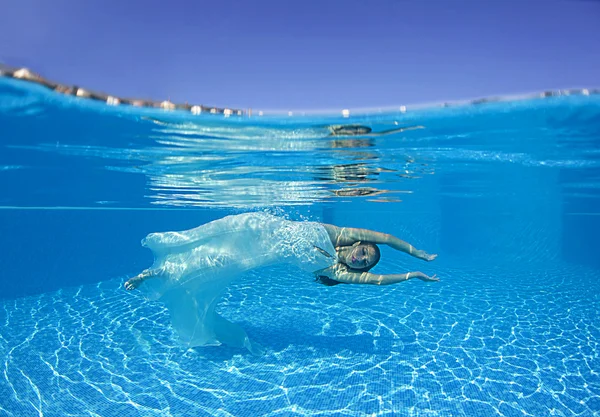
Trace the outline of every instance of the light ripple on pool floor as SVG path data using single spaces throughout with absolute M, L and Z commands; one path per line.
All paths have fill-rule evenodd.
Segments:
M 599 355 L 600 323 L 594 319 L 600 303 L 600 286 L 598 273 L 546 267 L 535 272 L 498 271 L 492 276 L 477 271 L 444 269 L 443 281 L 438 284 L 411 282 L 389 287 L 338 286 L 329 288 L 311 282 L 310 278 L 281 269 L 261 271 L 245 277 L 229 290 L 220 306 L 225 315 L 244 326 L 252 338 L 267 349 L 263 358 L 223 346 L 186 350 L 178 346 L 170 329 L 167 313 L 159 304 L 145 302 L 141 296 L 123 291 L 119 280 L 0 303 L 0 352 L 4 358 L 0 380 L 0 416 L 145 416 L 336 415 L 359 416 L 386 415 L 429 416 L 590 416 L 600 412 L 600 361 Z

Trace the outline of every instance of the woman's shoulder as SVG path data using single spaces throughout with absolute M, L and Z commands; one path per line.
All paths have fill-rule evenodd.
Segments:
M 324 228 L 327 233 L 329 237 L 329 238 L 335 247 L 336 243 L 339 239 L 341 228 L 334 225 L 322 223 L 319 224 Z

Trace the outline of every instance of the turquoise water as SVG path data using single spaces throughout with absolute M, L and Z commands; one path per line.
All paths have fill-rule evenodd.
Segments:
M 0 214 L 2 283 L 0 289 L 0 415 L 17 416 L 343 415 L 470 416 L 590 416 L 600 413 L 600 360 L 599 355 L 600 260 L 596 238 L 600 229 L 600 96 L 574 95 L 443 108 L 438 107 L 367 113 L 360 116 L 309 115 L 238 118 L 113 107 L 46 92 L 42 87 L 0 78 Z M 340 285 L 326 288 L 301 271 L 285 267 L 264 268 L 241 277 L 227 290 L 218 311 L 241 326 L 267 351 L 260 357 L 225 346 L 185 349 L 178 345 L 164 307 L 122 289 L 123 282 L 151 264 L 151 255 L 139 242 L 149 232 L 187 229 L 225 215 L 260 210 L 297 220 L 312 220 L 389 232 L 439 256 L 433 263 L 423 263 L 384 247 L 376 273 L 421 271 L 441 277 L 439 284 L 413 281 L 386 287 Z M 372 137 L 327 137 L 326 124 L 361 123 L 376 131 L 423 124 L 423 129 Z

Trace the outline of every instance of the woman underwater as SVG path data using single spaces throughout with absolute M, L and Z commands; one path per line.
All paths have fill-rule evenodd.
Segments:
M 383 275 L 368 272 L 381 259 L 378 244 L 384 244 L 423 260 L 432 261 L 438 255 L 431 255 L 391 235 L 363 229 L 341 227 L 313 222 L 295 222 L 264 213 L 247 213 L 225 217 L 186 231 L 176 232 L 151 233 L 142 241 L 142 245 L 151 249 L 155 257 L 153 266 L 127 281 L 124 288 L 131 290 L 139 287 L 149 298 L 163 302 L 169 310 L 173 326 L 184 344 L 190 347 L 223 343 L 237 347 L 245 347 L 253 353 L 260 353 L 260 347 L 250 341 L 246 333 L 239 325 L 229 322 L 215 312 L 216 305 L 227 286 L 237 277 L 249 270 L 279 263 L 293 264 L 308 272 L 314 273 L 318 281 L 329 286 L 343 283 L 385 285 L 392 284 L 416 278 L 426 281 L 438 281 L 435 275 L 430 277 L 420 272 Z

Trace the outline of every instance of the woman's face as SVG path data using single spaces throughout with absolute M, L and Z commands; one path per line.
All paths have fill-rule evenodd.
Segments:
M 349 267 L 357 269 L 362 269 L 373 266 L 376 262 L 376 258 L 375 249 L 370 245 L 359 244 L 350 248 L 346 255 L 346 263 Z

